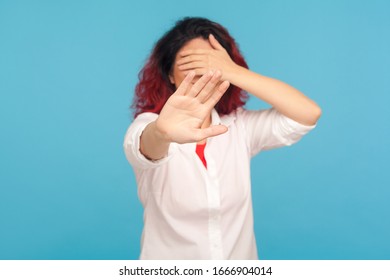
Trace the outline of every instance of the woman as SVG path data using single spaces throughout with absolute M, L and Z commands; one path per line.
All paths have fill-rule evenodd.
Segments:
M 226 29 L 216 23 L 203 18 L 183 18 L 157 42 L 148 61 L 140 73 L 133 105 L 135 109 L 135 119 L 125 135 L 124 147 L 127 158 L 133 167 L 137 179 L 139 197 L 144 207 L 144 226 L 140 259 L 258 259 L 254 233 L 250 179 L 250 159 L 260 151 L 293 144 L 314 127 L 321 114 L 321 110 L 314 102 L 292 87 L 280 81 L 250 71 L 235 42 Z M 242 109 L 247 97 L 245 91 L 272 105 L 271 109 L 256 111 Z

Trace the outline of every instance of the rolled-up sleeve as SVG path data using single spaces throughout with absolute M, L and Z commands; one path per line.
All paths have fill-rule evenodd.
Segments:
M 310 126 L 299 123 L 287 117 L 279 112 L 274 108 L 264 110 L 254 111 L 240 109 L 237 113 L 238 119 L 241 123 L 244 129 L 248 148 L 250 152 L 251 156 L 253 156 L 263 150 L 267 150 L 284 146 L 289 146 L 297 142 L 307 133 L 316 127 L 316 124 Z
M 167 156 L 159 160 L 150 160 L 145 157 L 140 151 L 140 146 L 141 136 L 146 126 L 157 119 L 158 115 L 153 113 L 142 113 L 135 119 L 128 129 L 126 133 L 123 145 L 126 157 L 130 164 L 135 168 L 143 169 L 154 168 L 159 166 L 167 162 L 173 155 L 174 148 L 174 143 L 171 144 Z

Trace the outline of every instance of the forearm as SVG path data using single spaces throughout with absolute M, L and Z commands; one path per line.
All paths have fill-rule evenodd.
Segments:
M 156 127 L 156 123 L 155 121 L 148 124 L 145 128 L 141 136 L 141 141 L 140 150 L 142 154 L 146 157 L 151 160 L 157 160 L 165 157 L 168 153 L 170 142 L 166 140 Z
M 286 116 L 296 121 L 305 125 L 312 125 L 316 123 L 321 114 L 321 109 L 315 102 L 293 87 L 281 81 L 255 73 L 247 69 L 238 66 L 231 73 L 229 77 L 230 82 L 267 103 Z

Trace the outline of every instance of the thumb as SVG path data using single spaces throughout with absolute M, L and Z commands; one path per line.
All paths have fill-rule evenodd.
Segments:
M 196 129 L 195 134 L 196 135 L 197 141 L 200 141 L 207 138 L 216 136 L 224 133 L 228 131 L 228 128 L 224 125 L 213 125 L 211 126 L 206 128 L 200 129 Z
M 211 34 L 209 36 L 209 41 L 211 45 L 214 49 L 221 50 L 226 50 L 223 47 L 214 36 L 215 35 Z

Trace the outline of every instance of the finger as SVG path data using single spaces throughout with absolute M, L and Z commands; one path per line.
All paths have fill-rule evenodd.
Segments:
M 228 131 L 228 128 L 224 125 L 211 125 L 211 126 L 206 128 L 200 129 L 194 129 L 193 132 L 194 137 L 195 135 L 195 140 L 198 142 L 210 137 L 214 137 L 218 135 L 222 134 Z
M 211 109 L 212 108 L 217 104 L 220 99 L 227 90 L 228 89 L 230 84 L 228 81 L 225 81 L 220 84 L 215 92 L 211 95 L 209 97 L 204 103 L 205 105 Z
M 191 84 L 191 82 L 195 76 L 195 71 L 188 71 L 186 74 L 186 76 L 181 83 L 177 89 L 174 94 L 180 95 L 184 95 L 187 91 L 189 87 Z
M 209 71 L 201 77 L 192 87 L 187 90 L 187 95 L 191 97 L 195 97 L 201 91 L 211 78 L 213 76 L 213 72 L 211 71 Z
M 208 54 L 209 52 L 209 50 L 205 49 L 188 49 L 190 50 L 186 50 L 179 53 L 180 58 L 181 57 L 185 57 L 186 56 L 195 54 L 198 55 Z
M 204 96 L 198 98 L 199 100 L 202 104 L 206 103 L 207 100 L 217 91 L 219 87 L 223 82 L 219 80 L 216 84 L 213 90 L 211 90 L 208 94 L 204 94 Z M 222 75 L 221 76 L 222 78 Z
M 201 61 L 197 61 L 195 62 L 191 62 L 184 64 L 183 64 L 179 66 L 178 67 L 179 70 L 186 70 L 199 68 L 203 68 L 207 66 L 205 62 Z
M 201 61 L 205 60 L 205 55 L 201 55 L 193 54 L 191 55 L 185 56 L 179 59 L 178 59 L 176 63 L 178 66 L 184 64 L 191 62 L 197 61 Z
M 218 70 L 214 72 L 214 74 L 210 80 L 203 89 L 197 96 L 197 97 L 201 103 L 202 103 L 208 99 L 207 97 L 212 94 L 215 89 L 215 88 L 220 80 L 221 76 L 222 76 L 220 71 Z
M 214 49 L 221 50 L 226 50 L 223 47 L 214 36 L 215 35 L 211 34 L 209 36 L 209 41 L 211 45 Z
M 195 76 L 201 76 L 205 74 L 209 71 L 212 70 L 210 71 L 215 71 L 215 69 L 201 68 L 196 68 L 198 69 L 186 70 L 182 72 L 185 74 L 187 74 L 191 71 L 195 72 Z

